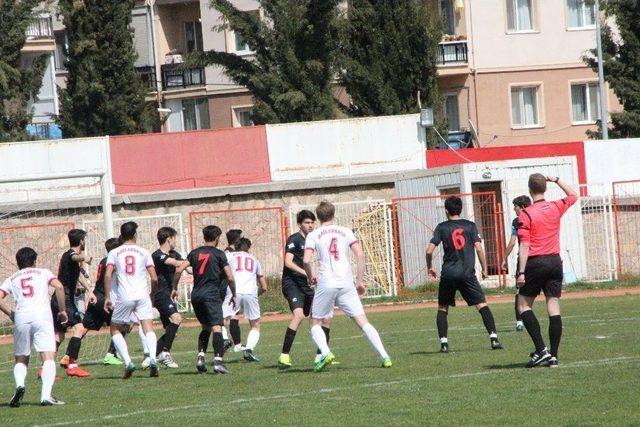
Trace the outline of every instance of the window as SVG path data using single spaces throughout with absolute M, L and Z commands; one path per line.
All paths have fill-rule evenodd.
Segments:
M 535 86 L 530 87 L 515 87 L 511 89 L 512 126 L 517 128 L 536 127 L 540 126 L 539 115 L 539 102 L 538 97 L 539 87 Z
M 567 0 L 568 14 L 568 28 L 593 28 L 595 25 L 595 4 L 589 5 L 587 0 Z
M 600 118 L 599 101 L 599 83 L 582 83 L 580 84 L 572 84 L 571 87 L 572 111 L 572 122 L 575 124 L 590 123 L 594 123 Z
M 456 131 L 460 130 L 459 107 L 457 94 L 453 94 L 449 95 L 445 95 L 445 100 L 444 113 L 447 120 L 449 132 Z
M 195 99 L 188 99 L 182 100 L 183 124 L 183 129 L 187 131 L 191 130 L 208 129 L 210 128 L 210 124 L 208 104 L 208 98 L 197 98 Z
M 56 71 L 66 71 L 66 63 L 68 56 L 68 41 L 67 36 L 65 31 L 55 33 L 55 41 L 56 49 L 54 53 L 54 57 L 55 67 Z
M 201 22 L 196 21 L 194 22 L 185 22 L 186 49 L 188 53 L 196 51 L 203 52 L 202 26 Z
M 252 53 L 252 52 L 249 46 L 242 35 L 236 32 L 234 32 L 234 44 L 235 52 L 239 54 L 248 54 Z
M 532 0 L 507 0 L 507 7 L 508 29 L 509 32 L 526 32 L 534 30 L 533 21 L 533 17 Z
M 455 21 L 454 9 L 453 0 L 441 0 L 439 1 L 441 15 L 443 22 L 443 31 L 445 34 L 454 35 L 456 34 Z
M 253 126 L 254 124 L 252 117 L 253 111 L 251 107 L 241 107 L 239 108 L 233 108 L 233 126 L 238 127 Z

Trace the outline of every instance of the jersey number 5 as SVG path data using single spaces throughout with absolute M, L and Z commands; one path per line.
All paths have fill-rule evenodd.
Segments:
M 27 277 L 22 279 L 21 278 L 21 282 L 22 296 L 26 298 L 30 298 L 34 296 L 34 291 L 33 286 L 28 283 L 32 281 L 32 277 Z
M 340 255 L 338 247 L 338 242 L 337 238 L 332 238 L 329 247 L 329 252 L 333 257 L 335 261 L 339 261 L 340 257 Z
M 462 228 L 457 228 L 453 231 L 452 235 L 452 239 L 454 247 L 458 251 L 463 249 L 466 243 L 466 239 L 464 235 L 464 229 Z
M 201 253 L 199 254 L 198 255 L 198 260 L 199 264 L 198 273 L 199 275 L 203 275 L 205 271 L 205 269 L 208 263 L 210 258 L 210 254 L 206 253 Z

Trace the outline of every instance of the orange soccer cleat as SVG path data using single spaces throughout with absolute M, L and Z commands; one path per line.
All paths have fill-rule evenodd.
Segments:
M 70 359 L 68 355 L 64 355 L 62 359 L 61 358 L 59 364 L 62 368 L 66 368 L 65 369 L 69 367 L 69 359 Z
M 81 378 L 88 377 L 92 375 L 87 371 L 78 366 L 73 366 L 75 367 L 70 367 L 66 369 L 67 376 L 73 376 Z

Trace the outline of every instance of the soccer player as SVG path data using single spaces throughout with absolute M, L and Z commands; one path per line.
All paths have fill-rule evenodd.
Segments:
M 149 365 L 151 377 L 158 377 L 158 371 L 156 356 L 157 339 L 153 327 L 153 312 L 151 298 L 147 288 L 147 274 L 150 278 L 151 284 L 151 296 L 155 293 L 158 281 L 152 257 L 150 253 L 145 249 L 136 245 L 138 224 L 131 221 L 122 224 L 120 240 L 124 243 L 119 247 L 109 252 L 107 259 L 107 264 L 104 283 L 105 287 L 105 310 L 113 309 L 111 324 L 111 333 L 114 344 L 118 352 L 122 357 L 126 366 L 123 378 L 128 380 L 136 369 L 129 355 L 126 342 L 122 334 L 131 325 L 131 315 L 134 311 L 143 329 L 151 360 Z M 111 281 L 115 272 L 117 280 L 114 284 L 115 303 L 111 299 Z
M 223 305 L 223 313 L 225 324 L 222 330 L 225 343 L 225 350 L 232 347 L 234 352 L 239 352 L 245 349 L 242 345 L 241 338 L 241 329 L 239 324 L 238 307 L 234 307 L 230 302 L 232 297 L 232 293 L 223 277 L 224 282 L 223 287 L 226 286 L 226 293 Z M 229 245 L 224 250 L 225 253 L 233 253 L 236 249 L 236 244 L 242 236 L 242 230 L 238 229 L 231 229 L 226 232 L 226 238 Z M 227 330 L 229 330 L 232 340 L 228 341 Z
M 175 275 L 176 268 L 180 266 L 184 260 L 175 249 L 177 245 L 177 231 L 170 227 L 161 227 L 157 233 L 157 239 L 160 246 L 152 255 L 158 277 L 158 286 L 154 298 L 154 306 L 158 310 L 165 332 L 158 341 L 157 345 L 158 361 L 168 368 L 179 368 L 170 353 L 172 345 L 182 318 L 176 307 L 175 301 L 177 297 L 177 285 L 173 288 L 173 279 Z
M 4 281 L 0 288 L 0 300 L 8 295 L 12 296 L 15 302 L 15 313 L 1 305 L 0 309 L 12 319 L 14 323 L 13 331 L 15 362 L 13 373 L 16 385 L 16 391 L 10 402 L 10 407 L 20 407 L 25 393 L 25 383 L 31 351 L 32 341 L 43 363 L 42 374 L 42 384 L 40 402 L 42 406 L 62 405 L 65 403 L 52 397 L 51 393 L 56 375 L 55 357 L 56 349 L 56 343 L 53 320 L 50 302 L 49 287 L 54 288 L 57 305 L 60 309 L 57 315 L 59 324 L 63 325 L 67 323 L 66 297 L 63 285 L 50 270 L 35 268 L 37 253 L 32 248 L 23 247 L 16 254 L 16 260 L 19 271 Z
M 251 246 L 251 241 L 246 238 L 240 238 L 236 243 L 236 250 L 226 254 L 230 268 L 234 277 L 238 307 L 242 312 L 245 318 L 249 321 L 250 329 L 247 339 L 247 344 L 244 350 L 244 359 L 248 361 L 258 362 L 259 360 L 253 353 L 260 337 L 260 319 L 261 315 L 258 297 L 262 294 L 267 291 L 267 285 L 263 274 L 261 265 L 254 255 L 249 253 Z
M 534 203 L 520 213 L 518 235 L 520 239 L 519 266 L 517 281 L 520 296 L 519 305 L 523 322 L 535 346 L 535 350 L 526 366 L 530 368 L 544 364 L 553 367 L 558 367 L 558 353 L 562 332 L 562 324 L 559 301 L 562 289 L 563 269 L 560 253 L 560 222 L 563 215 L 577 200 L 578 196 L 569 186 L 556 177 L 546 177 L 539 173 L 530 175 L 528 183 L 529 191 Z M 540 291 L 544 291 L 549 319 L 549 338 L 551 347 L 549 353 L 542 337 L 539 323 L 532 309 L 533 304 Z M 544 200 L 548 182 L 554 182 L 565 192 L 566 197 L 560 200 L 551 202 Z
M 96 299 L 86 283 L 80 279 L 81 264 L 85 262 L 90 265 L 92 259 L 83 254 L 85 243 L 86 231 L 78 229 L 73 229 L 68 232 L 68 237 L 70 248 L 62 255 L 59 265 L 58 278 L 64 287 L 66 300 L 65 305 L 67 313 L 68 321 L 64 326 L 56 320 L 55 327 L 57 334 L 57 343 L 58 347 L 62 344 L 67 329 L 72 327 L 73 335 L 68 344 L 65 355 L 60 361 L 60 365 L 65 368 L 68 376 L 87 377 L 91 374 L 77 365 L 77 361 L 81 345 L 82 338 L 87 332 L 82 323 L 82 318 L 75 301 L 76 291 L 78 283 L 88 291 L 89 303 L 95 303 Z M 52 309 L 55 319 L 60 309 L 56 300 L 52 300 Z
M 519 216 L 522 210 L 531 205 L 531 199 L 525 195 L 517 197 L 512 201 L 516 215 L 512 223 L 510 239 L 505 251 L 505 256 L 501 268 L 505 273 L 507 270 L 508 258 L 518 241 Z M 519 308 L 518 288 L 516 285 L 515 300 L 515 305 L 516 331 L 520 332 L 525 328 L 521 318 Z M 518 264 L 516 262 L 516 272 L 519 271 Z M 517 277 L 517 274 L 513 275 Z
M 302 209 L 296 216 L 299 231 L 289 236 L 286 243 L 284 265 L 282 276 L 282 292 L 288 302 L 292 314 L 292 318 L 286 330 L 281 354 L 278 361 L 278 366 L 283 369 L 291 368 L 290 352 L 299 326 L 303 319 L 309 316 L 314 293 L 313 289 L 309 283 L 306 273 L 303 267 L 303 259 L 305 247 L 305 240 L 308 234 L 313 231 L 316 218 L 312 211 Z M 330 338 L 330 318 L 325 318 L 322 323 L 322 329 L 326 335 L 327 345 Z M 317 360 L 321 357 L 318 349 Z
M 211 225 L 203 228 L 204 245 L 190 252 L 187 257 L 187 261 L 177 268 L 173 283 L 177 284 L 183 271 L 190 265 L 193 269 L 193 279 L 194 283 L 191 298 L 192 305 L 197 318 L 201 325 L 202 329 L 198 339 L 197 370 L 202 373 L 206 372 L 205 359 L 205 351 L 208 344 L 209 335 L 213 334 L 214 364 L 214 372 L 224 374 L 230 373 L 222 362 L 224 351 L 224 340 L 222 335 L 223 317 L 223 303 L 226 292 L 221 278 L 226 277 L 232 296 L 230 303 L 236 306 L 236 294 L 234 278 L 228 263 L 225 253 L 217 248 L 222 231 L 219 227 Z
M 328 346 L 325 334 L 321 327 L 323 319 L 332 317 L 334 305 L 336 305 L 358 325 L 368 340 L 378 353 L 384 368 L 392 367 L 392 362 L 384 347 L 377 331 L 368 321 L 359 297 L 366 294 L 366 286 L 364 282 L 365 259 L 361 245 L 350 229 L 334 225 L 335 208 L 333 204 L 323 200 L 316 209 L 316 215 L 321 223 L 320 227 L 306 236 L 303 264 L 307 277 L 311 278 L 312 282 L 316 281 L 312 268 L 312 257 L 315 252 L 319 266 L 316 289 L 311 308 L 311 334 L 314 342 L 321 352 L 321 358 L 315 365 L 315 370 L 320 371 L 334 362 L 335 357 Z M 349 255 L 352 250 L 357 260 L 357 275 L 355 287 L 354 284 Z
M 491 311 L 486 302 L 485 296 L 477 279 L 475 270 L 476 252 L 481 265 L 483 279 L 487 277 L 486 261 L 480 236 L 475 223 L 461 218 L 462 206 L 462 200 L 456 196 L 450 196 L 445 201 L 444 205 L 448 220 L 437 225 L 427 249 L 426 257 L 428 272 L 431 278 L 438 277 L 432 265 L 434 249 L 442 242 L 444 254 L 438 297 L 437 326 L 441 347 L 441 352 L 446 353 L 449 349 L 447 334 L 448 330 L 448 322 L 447 318 L 449 307 L 455 305 L 455 295 L 458 290 L 468 306 L 475 306 L 481 315 L 485 327 L 489 335 L 492 349 L 503 349 L 496 332 L 495 322 Z

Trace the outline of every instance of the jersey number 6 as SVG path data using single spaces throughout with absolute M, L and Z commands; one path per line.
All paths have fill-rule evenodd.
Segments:
M 463 249 L 466 243 L 466 240 L 464 234 L 464 229 L 462 228 L 457 228 L 453 231 L 452 235 L 452 239 L 454 247 L 458 251 Z

